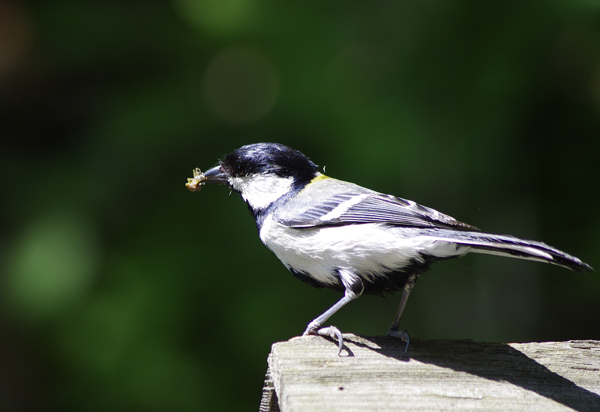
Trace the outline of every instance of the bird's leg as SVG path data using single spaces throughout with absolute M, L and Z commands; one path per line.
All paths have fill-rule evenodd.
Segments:
M 404 356 L 408 349 L 410 338 L 408 332 L 405 330 L 400 331 L 399 328 L 400 319 L 402 315 L 406 305 L 409 296 L 415 284 L 416 280 L 416 275 L 413 274 L 409 276 L 405 285 L 398 310 L 394 321 L 388 330 L 387 336 L 395 337 L 401 340 L 406 343 L 405 349 L 403 355 Z
M 362 294 L 364 287 L 361 279 L 357 276 L 350 272 L 340 270 L 339 272 L 341 280 L 345 287 L 345 293 L 343 297 L 325 312 L 309 323 L 303 335 L 303 336 L 312 335 L 329 336 L 336 340 L 337 338 L 339 349 L 338 356 L 340 355 L 343 347 L 343 336 L 337 327 L 332 326 L 321 328 L 321 325 L 331 317 L 335 313 L 349 302 L 357 298 Z

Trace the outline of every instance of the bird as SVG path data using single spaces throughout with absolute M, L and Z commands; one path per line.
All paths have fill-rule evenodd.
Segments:
M 327 336 L 337 340 L 340 355 L 343 348 L 343 336 L 336 326 L 322 326 L 337 311 L 363 294 L 384 295 L 402 291 L 399 307 L 386 335 L 398 338 L 405 343 L 404 356 L 408 350 L 410 339 L 408 332 L 399 328 L 400 320 L 418 276 L 426 272 L 435 261 L 464 256 L 469 253 L 480 253 L 543 262 L 581 272 L 593 271 L 592 267 L 575 257 L 541 242 L 482 232 L 477 228 L 413 201 L 375 191 L 355 184 L 330 177 L 319 171 L 319 167 L 301 152 L 279 143 L 255 143 L 243 146 L 225 155 L 216 165 L 203 173 L 198 168 L 185 185 L 191 191 L 198 191 L 207 183 L 227 185 L 243 199 L 255 220 L 260 239 L 295 277 L 314 287 L 338 290 L 344 294 L 334 305 L 309 323 L 303 334 Z

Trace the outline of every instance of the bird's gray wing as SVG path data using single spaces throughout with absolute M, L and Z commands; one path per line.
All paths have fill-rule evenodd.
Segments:
M 378 223 L 398 226 L 428 228 L 451 228 L 457 230 L 465 230 L 474 231 L 478 229 L 428 207 L 423 206 L 411 201 L 389 195 L 369 191 L 362 193 L 339 193 L 304 204 L 296 204 L 292 202 L 281 210 L 275 217 L 280 223 L 293 228 L 305 228 L 325 226 L 335 226 L 351 224 L 357 224 Z

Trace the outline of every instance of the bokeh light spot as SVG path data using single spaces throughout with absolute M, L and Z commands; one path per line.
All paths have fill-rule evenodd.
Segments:
M 44 318 L 54 315 L 58 310 L 68 307 L 85 295 L 89 288 L 99 260 L 99 252 L 96 239 L 96 234 L 89 223 L 79 216 L 62 213 L 52 213 L 35 219 L 27 226 L 16 244 L 7 275 L 5 292 L 15 309 L 33 318 Z
M 29 53 L 33 37 L 32 26 L 29 15 L 15 3 L 0 1 L 0 79 L 14 72 L 21 67 Z
M 219 54 L 210 62 L 203 79 L 203 89 L 204 97 L 211 111 L 220 119 L 229 123 L 246 123 L 256 121 L 266 115 L 271 109 L 276 100 L 279 89 L 279 79 L 276 69 L 268 57 L 251 47 L 238 47 L 225 50 Z
M 177 0 L 175 4 L 181 16 L 193 26 L 205 32 L 215 35 L 226 35 L 235 34 L 242 31 L 252 25 L 255 20 L 257 13 L 257 4 L 255 0 Z

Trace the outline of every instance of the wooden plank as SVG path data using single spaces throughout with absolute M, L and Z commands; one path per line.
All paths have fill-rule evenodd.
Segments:
M 541 411 L 548 412 L 573 410 L 600 412 L 600 341 L 577 341 L 511 344 L 480 343 L 469 341 L 423 340 L 413 339 L 407 356 L 402 358 L 404 344 L 394 338 L 382 337 L 363 337 L 344 333 L 345 347 L 341 357 L 337 357 L 337 345 L 325 338 L 314 336 L 294 338 L 289 341 L 274 344 L 270 355 L 268 380 L 272 390 L 264 392 L 261 410 L 302 411 L 405 411 L 421 410 L 434 411 L 449 410 L 490 411 Z
M 266 375 L 262 393 L 261 401 L 259 409 L 259 412 L 280 412 L 277 395 L 276 396 L 275 390 L 270 371 L 268 368 Z

